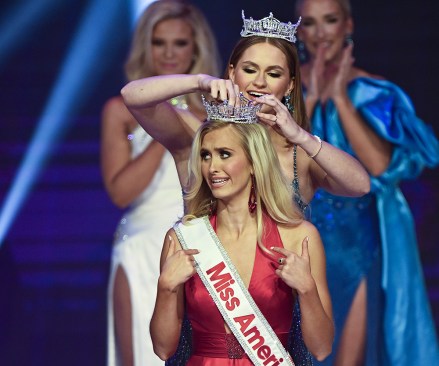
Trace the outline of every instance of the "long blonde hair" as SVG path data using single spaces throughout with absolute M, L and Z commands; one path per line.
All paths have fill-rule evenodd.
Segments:
M 279 161 L 266 128 L 259 124 L 239 124 L 220 121 L 208 121 L 203 124 L 196 133 L 193 143 L 189 164 L 190 175 L 188 188 L 185 195 L 186 215 L 182 221 L 187 221 L 194 217 L 200 217 L 211 214 L 211 209 L 215 210 L 217 201 L 203 177 L 201 170 L 201 158 L 200 153 L 203 140 L 208 133 L 220 129 L 229 129 L 238 136 L 247 158 L 253 168 L 256 185 L 256 196 L 257 236 L 259 245 L 264 248 L 261 241 L 263 228 L 262 217 L 264 211 L 275 221 L 281 225 L 298 225 L 303 219 L 303 215 L 293 202 L 292 192 L 281 170 Z
M 193 74 L 201 73 L 216 76 L 220 75 L 220 60 L 215 37 L 204 15 L 197 7 L 184 1 L 178 0 L 158 0 L 153 2 L 144 10 L 137 23 L 128 57 L 125 63 L 125 73 L 128 80 L 129 81 L 152 76 L 155 76 L 154 72 L 152 56 L 152 37 L 154 28 L 160 21 L 171 19 L 181 19 L 188 23 L 191 27 L 193 32 L 195 47 L 194 61 L 188 73 Z M 199 95 L 188 95 L 190 104 L 202 108 Z

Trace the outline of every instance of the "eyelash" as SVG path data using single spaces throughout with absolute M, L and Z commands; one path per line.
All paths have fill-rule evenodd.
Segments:
M 252 74 L 256 73 L 256 71 L 252 69 L 247 68 L 243 68 L 243 70 L 245 73 Z M 281 74 L 277 73 L 269 72 L 268 75 L 273 78 L 277 78 L 281 77 Z
M 332 23 L 330 24 L 338 23 L 339 19 L 340 18 L 333 17 L 335 18 L 328 18 L 324 21 L 327 23 Z M 303 21 L 302 24 L 303 27 L 309 27 L 314 25 L 316 23 L 313 21 Z
M 200 154 L 200 155 L 202 161 L 206 161 L 210 159 L 211 158 L 211 154 L 208 152 L 203 152 L 203 150 Z M 230 157 L 231 155 L 231 153 L 227 151 L 219 151 L 219 155 L 221 159 L 226 159 Z
M 175 43 L 176 46 L 181 47 L 185 47 L 190 43 L 187 41 L 179 41 Z
M 230 157 L 232 155 L 227 151 L 220 151 L 219 154 L 222 159 L 226 159 Z
M 182 41 L 177 41 L 173 44 L 177 47 L 183 48 L 184 47 L 188 46 L 189 42 L 184 40 Z M 153 46 L 160 47 L 165 45 L 165 42 L 160 40 L 154 40 L 151 42 Z

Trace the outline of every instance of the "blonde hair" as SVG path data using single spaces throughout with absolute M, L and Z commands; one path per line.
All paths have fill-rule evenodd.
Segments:
M 203 140 L 208 133 L 221 129 L 230 131 L 238 137 L 249 162 L 253 167 L 256 189 L 256 198 L 257 236 L 259 245 L 265 250 L 261 242 L 263 227 L 262 220 L 263 212 L 265 212 L 280 225 L 298 225 L 303 219 L 303 215 L 293 202 L 292 193 L 286 180 L 282 173 L 279 161 L 269 136 L 268 132 L 264 126 L 259 124 L 243 124 L 229 123 L 222 121 L 208 121 L 203 124 L 196 133 L 193 143 L 189 164 L 190 173 L 189 186 L 184 197 L 187 215 L 182 220 L 187 221 L 195 217 L 201 217 L 210 214 L 212 209 L 216 209 L 216 200 L 201 173 L 201 158 L 200 153 Z
M 296 47 L 288 41 L 281 39 L 257 36 L 253 36 L 251 37 L 241 38 L 234 48 L 227 64 L 233 66 L 235 69 L 242 56 L 247 49 L 256 44 L 263 43 L 267 43 L 277 48 L 285 55 L 290 74 L 290 78 L 294 83 L 294 87 L 290 93 L 291 101 L 294 107 L 294 112 L 291 114 L 295 121 L 297 121 L 298 125 L 307 131 L 310 131 L 310 124 L 307 116 L 302 89 L 299 58 Z M 225 73 L 225 78 L 229 78 L 229 66 Z
M 350 2 L 350 0 L 334 0 L 340 7 L 345 18 L 350 18 L 352 15 L 352 10 Z M 303 4 L 306 0 L 297 0 L 295 6 L 296 17 L 301 15 L 301 8 Z
M 215 37 L 204 15 L 197 7 L 184 1 L 178 0 L 158 0 L 153 2 L 144 10 L 137 23 L 128 57 L 125 63 L 125 73 L 128 81 L 154 76 L 154 72 L 151 48 L 152 48 L 152 37 L 155 26 L 161 21 L 171 19 L 181 19 L 188 23 L 192 28 L 195 46 L 194 61 L 188 73 L 192 74 L 196 74 L 200 73 L 218 76 L 220 72 L 220 60 Z M 199 95 L 188 95 L 189 102 L 199 108 L 202 106 Z

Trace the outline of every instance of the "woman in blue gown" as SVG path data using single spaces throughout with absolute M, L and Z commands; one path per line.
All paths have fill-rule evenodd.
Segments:
M 407 203 L 398 186 L 401 180 L 416 178 L 425 167 L 434 168 L 439 162 L 439 143 L 430 127 L 417 117 L 409 97 L 396 85 L 353 66 L 351 34 L 354 26 L 347 0 L 298 0 L 295 11 L 303 17 L 298 36 L 303 43 L 298 48 L 307 51 L 310 60 L 301 67 L 307 110 L 310 117 L 313 132 L 324 140 L 358 158 L 371 175 L 371 193 L 361 198 L 336 197 L 319 189 L 311 204 L 310 216 L 322 235 L 327 256 L 328 281 L 333 302 L 336 336 L 333 354 L 322 364 L 329 365 L 432 365 L 438 362 L 439 354 L 434 324 L 429 307 L 417 245 L 413 218 Z

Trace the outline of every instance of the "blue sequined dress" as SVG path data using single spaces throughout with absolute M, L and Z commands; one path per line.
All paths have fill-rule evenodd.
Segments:
M 368 287 L 366 365 L 383 366 L 433 365 L 439 363 L 439 353 L 435 329 L 430 310 L 419 257 L 413 219 L 407 203 L 398 186 L 400 180 L 416 178 L 424 167 L 435 167 L 439 162 L 439 144 L 432 130 L 417 117 L 410 100 L 400 88 L 390 82 L 368 78 L 357 78 L 348 85 L 348 96 L 363 118 L 379 136 L 393 144 L 392 158 L 387 170 L 378 177 L 371 177 L 371 193 L 361 198 L 351 198 L 337 197 L 322 191 L 317 192 L 311 204 L 311 220 L 319 230 L 326 249 L 328 281 L 332 299 L 336 329 L 336 337 L 333 354 L 324 362 L 316 365 L 329 365 L 333 363 L 341 333 L 352 300 L 361 280 L 366 279 Z M 329 143 L 355 156 L 354 152 L 345 135 L 333 101 L 328 101 L 325 106 L 317 105 L 311 120 L 313 132 Z

